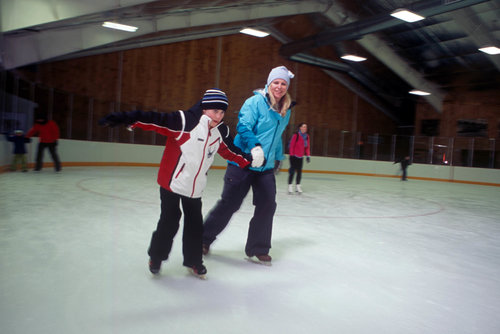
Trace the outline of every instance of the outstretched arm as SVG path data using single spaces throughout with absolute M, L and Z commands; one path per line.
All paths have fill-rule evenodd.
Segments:
M 145 112 L 138 110 L 137 111 L 125 112 L 115 112 L 105 116 L 99 120 L 99 125 L 114 127 L 120 125 L 130 126 L 132 128 L 138 127 L 144 129 L 144 130 L 155 131 L 164 135 L 167 135 L 177 131 L 178 132 L 183 130 L 185 125 L 184 114 L 180 111 L 171 113 L 149 112 Z

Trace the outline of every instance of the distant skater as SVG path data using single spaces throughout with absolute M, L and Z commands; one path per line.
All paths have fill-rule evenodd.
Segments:
M 36 158 L 36 163 L 34 171 L 40 171 L 43 167 L 43 157 L 45 148 L 48 148 L 54 163 L 54 168 L 56 172 L 61 171 L 61 164 L 57 150 L 58 140 L 60 136 L 59 126 L 52 120 L 48 120 L 47 116 L 43 115 L 37 116 L 34 126 L 30 129 L 26 135 L 27 138 L 30 138 L 34 136 L 39 136 L 39 141 Z
M 411 157 L 407 156 L 405 157 L 399 161 L 395 161 L 394 164 L 398 163 L 399 162 L 401 166 L 402 174 L 401 181 L 407 181 L 407 169 L 410 164 L 411 166 L 410 158 Z
M 296 190 L 299 195 L 303 192 L 301 186 L 301 180 L 303 164 L 303 159 L 305 155 L 307 163 L 311 162 L 310 161 L 310 141 L 309 136 L 307 133 L 307 123 L 301 123 L 298 127 L 298 131 L 294 134 L 290 140 L 289 145 L 289 154 L 290 164 L 288 182 L 288 194 L 294 194 L 293 183 L 294 175 L 296 172 Z
M 13 135 L 6 134 L 7 140 L 13 143 L 13 158 L 11 166 L 11 171 L 16 171 L 18 165 L 20 165 L 22 172 L 28 172 L 27 165 L 26 153 L 27 153 L 26 147 L 26 143 L 31 142 L 31 139 L 24 136 L 24 132 L 21 130 L 16 130 Z

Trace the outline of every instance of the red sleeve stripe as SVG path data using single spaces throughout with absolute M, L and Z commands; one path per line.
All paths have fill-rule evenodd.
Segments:
M 241 155 L 234 152 L 230 150 L 228 146 L 222 141 L 220 146 L 219 147 L 218 153 L 225 159 L 232 161 L 236 163 L 241 167 L 245 167 L 251 163 L 247 160 Z
M 154 131 L 165 136 L 177 136 L 179 139 L 182 135 L 184 131 L 173 130 L 166 127 L 161 126 L 151 123 L 136 122 L 130 127 L 131 129 L 138 128 L 149 131 Z

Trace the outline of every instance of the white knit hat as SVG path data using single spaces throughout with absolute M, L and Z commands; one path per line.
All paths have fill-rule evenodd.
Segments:
M 294 78 L 294 74 L 290 71 L 284 66 L 279 66 L 274 68 L 273 68 L 269 74 L 267 81 L 267 85 L 270 85 L 271 82 L 277 79 L 282 79 L 286 81 L 288 86 L 290 85 L 290 78 Z

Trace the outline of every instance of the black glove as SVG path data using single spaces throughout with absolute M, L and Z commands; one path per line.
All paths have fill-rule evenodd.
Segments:
M 275 175 L 279 174 L 281 165 L 281 161 L 279 160 L 275 160 L 274 173 Z
M 107 115 L 101 118 L 98 122 L 99 125 L 104 126 L 114 127 L 121 124 L 128 125 L 132 124 L 134 121 L 129 117 L 128 113 L 124 112 L 114 112 L 112 113 Z
M 310 163 L 310 158 L 308 155 L 306 158 L 307 163 Z

